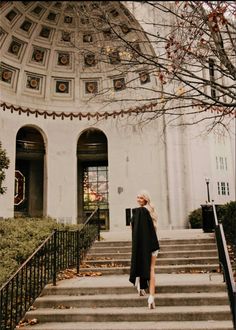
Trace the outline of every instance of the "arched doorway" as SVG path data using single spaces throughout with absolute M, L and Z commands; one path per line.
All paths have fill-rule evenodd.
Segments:
M 14 208 L 14 216 L 25 216 L 38 217 L 43 216 L 43 206 L 44 172 L 44 158 L 45 150 L 43 137 L 37 129 L 28 126 L 20 129 L 17 134 L 16 139 L 16 150 L 15 173 L 15 185 Z
M 109 214 L 108 191 L 108 168 L 107 145 L 107 139 L 105 135 L 102 131 L 92 128 L 94 129 L 89 129 L 83 132 L 79 139 L 77 147 L 78 169 L 78 221 L 82 223 L 92 212 L 98 205 L 100 209 L 100 213 L 101 227 L 104 231 L 109 229 Z

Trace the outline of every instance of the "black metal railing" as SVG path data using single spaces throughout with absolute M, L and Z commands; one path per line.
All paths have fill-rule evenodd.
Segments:
M 220 268 L 223 273 L 224 279 L 225 283 L 226 281 L 227 288 L 230 304 L 234 326 L 236 329 L 236 287 L 233 274 L 232 268 L 228 251 L 224 232 L 222 224 L 218 222 L 218 219 L 215 205 L 213 202 L 212 204 L 214 216 L 214 224 L 215 234 L 217 245 L 219 258 Z
M 57 277 L 58 273 L 66 268 L 75 267 L 78 274 L 80 264 L 92 244 L 96 239 L 100 240 L 99 208 L 97 208 L 85 222 L 81 229 L 75 230 L 55 230 L 20 267 L 0 289 L 0 330 L 13 330 L 22 318 L 26 312 L 32 305 L 43 289 L 45 285 L 51 282 L 56 286 Z

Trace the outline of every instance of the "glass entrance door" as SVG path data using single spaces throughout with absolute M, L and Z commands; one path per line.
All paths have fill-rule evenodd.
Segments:
M 85 217 L 89 216 L 97 206 L 100 208 L 100 213 L 101 229 L 105 230 L 109 230 L 109 216 L 108 193 L 108 166 L 105 165 L 93 166 L 88 165 L 83 167 L 83 211 Z

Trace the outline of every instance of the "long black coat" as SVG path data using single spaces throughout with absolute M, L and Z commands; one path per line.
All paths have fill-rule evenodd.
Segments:
M 133 214 L 131 219 L 132 231 L 132 254 L 131 261 L 130 276 L 129 281 L 135 285 L 136 277 L 140 277 L 140 288 L 145 290 L 148 286 L 148 283 L 150 279 L 151 255 L 152 252 L 159 249 L 159 244 L 154 225 L 153 226 L 153 221 L 148 210 L 144 207 L 140 207 L 132 210 Z

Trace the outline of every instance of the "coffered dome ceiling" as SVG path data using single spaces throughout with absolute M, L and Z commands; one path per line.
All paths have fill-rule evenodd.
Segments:
M 1 5 L 1 19 L 0 42 L 1 50 L 0 79 L 1 89 L 5 91 L 5 95 L 16 95 L 23 100 L 29 99 L 35 103 L 53 101 L 57 102 L 66 101 L 72 103 L 85 100 L 96 94 L 105 94 L 106 91 L 123 92 L 129 85 L 150 83 L 150 77 L 145 67 L 138 63 L 138 55 L 126 47 L 116 35 L 117 33 L 130 43 L 132 47 L 140 52 L 148 53 L 152 52 L 150 45 L 137 22 L 126 7 L 118 1 L 58 1 L 2 1 Z M 126 74 L 127 68 L 132 77 Z

